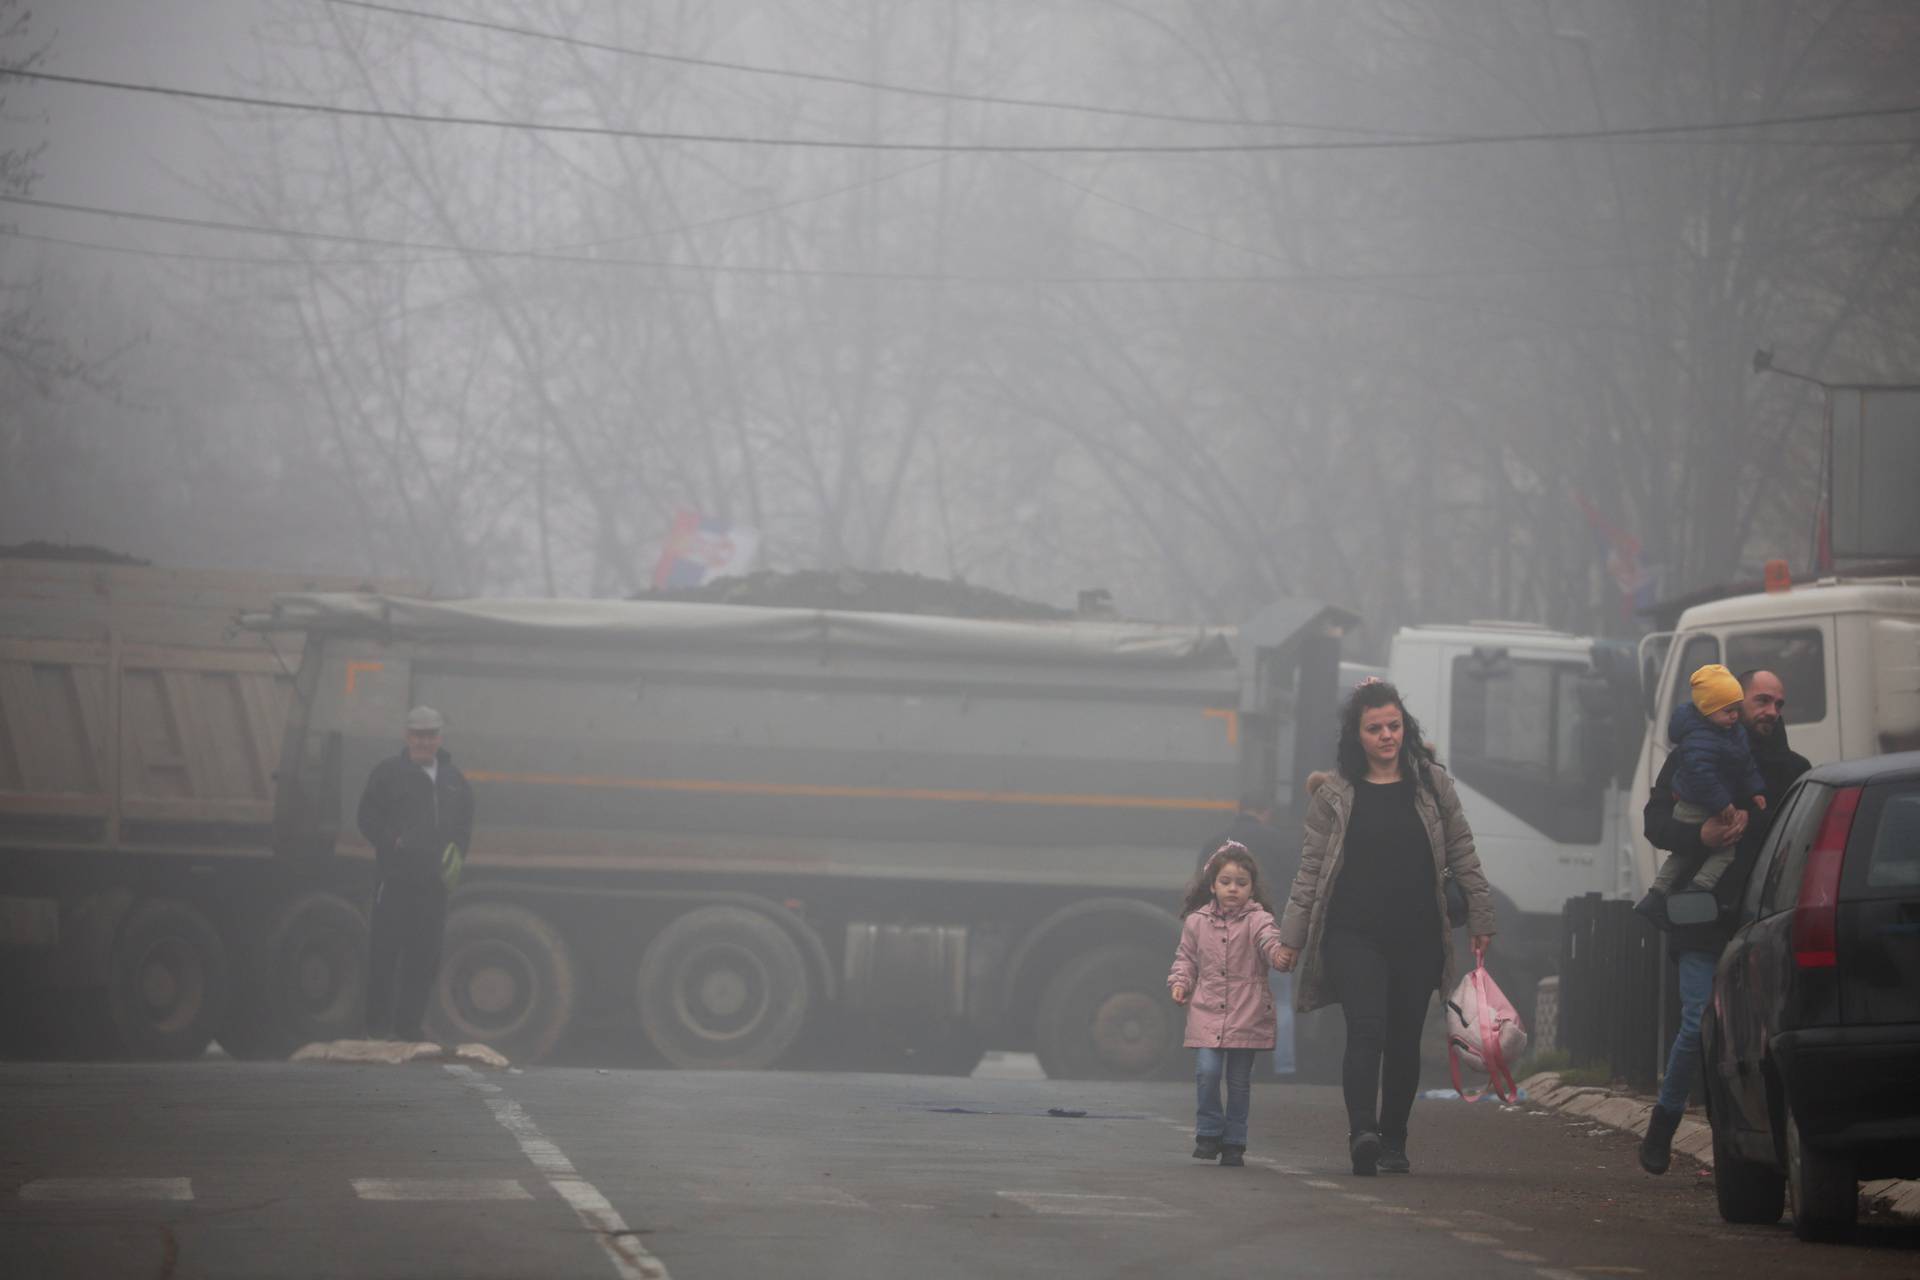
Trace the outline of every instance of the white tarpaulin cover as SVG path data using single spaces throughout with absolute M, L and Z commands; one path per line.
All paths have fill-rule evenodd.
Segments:
M 270 613 L 247 615 L 242 624 L 257 631 L 304 631 L 442 641 L 561 642 L 669 647 L 720 646 L 839 648 L 869 652 L 1020 661 L 1103 661 L 1142 666 L 1231 666 L 1233 629 L 1095 620 L 995 621 L 932 616 L 675 602 L 527 598 L 438 601 L 363 593 L 307 593 L 276 596 Z

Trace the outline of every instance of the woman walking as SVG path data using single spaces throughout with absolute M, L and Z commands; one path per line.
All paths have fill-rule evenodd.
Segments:
M 1281 923 L 1277 969 L 1298 972 L 1295 1007 L 1302 1013 L 1337 1001 L 1347 1024 L 1342 1080 L 1349 1121 L 1349 1154 L 1355 1175 L 1410 1172 L 1406 1132 L 1418 1083 L 1421 1034 L 1430 997 L 1454 982 L 1454 961 L 1444 902 L 1442 872 L 1449 870 L 1468 898 L 1468 930 L 1475 949 L 1485 948 L 1495 930 L 1491 897 L 1452 780 L 1436 761 L 1394 685 L 1375 679 L 1358 685 L 1342 710 L 1336 773 L 1318 776 L 1306 816 L 1302 858 Z

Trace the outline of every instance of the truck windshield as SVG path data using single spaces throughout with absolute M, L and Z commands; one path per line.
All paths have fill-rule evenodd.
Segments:
M 1826 715 L 1826 700 L 1823 635 L 1816 627 L 1799 628 L 1729 634 L 1726 638 L 1726 665 L 1738 675 L 1762 669 L 1771 671 L 1782 680 L 1786 693 L 1785 722 L 1790 725 L 1823 721 Z
M 1467 785 L 1560 843 L 1592 843 L 1602 835 L 1606 763 L 1582 760 L 1578 691 L 1589 670 L 1585 663 L 1509 657 L 1502 655 L 1462 655 L 1452 661 L 1450 769 Z

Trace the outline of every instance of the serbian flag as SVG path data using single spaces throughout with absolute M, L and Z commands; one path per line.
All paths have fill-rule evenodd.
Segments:
M 1572 494 L 1587 520 L 1605 561 L 1607 571 L 1621 594 L 1623 613 L 1648 608 L 1655 602 L 1659 576 L 1657 569 L 1645 562 L 1641 543 L 1638 538 L 1614 525 L 1583 495 L 1576 491 Z
M 748 573 L 759 548 L 759 531 L 684 509 L 676 512 L 651 580 L 655 589 L 699 586 L 722 576 Z

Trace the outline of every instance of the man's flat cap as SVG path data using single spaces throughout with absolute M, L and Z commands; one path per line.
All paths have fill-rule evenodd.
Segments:
M 405 722 L 405 728 L 410 731 L 439 731 L 444 729 L 445 725 L 444 719 L 440 713 L 432 708 L 422 705 L 414 708 L 408 713 Z

